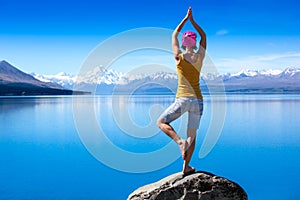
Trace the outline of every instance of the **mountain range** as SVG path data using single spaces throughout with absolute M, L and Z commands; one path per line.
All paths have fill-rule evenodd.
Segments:
M 63 72 L 53 75 L 41 75 L 34 73 L 26 74 L 10 64 L 6 61 L 0 61 L 0 95 L 53 95 L 82 94 L 92 93 L 93 94 L 172 94 L 176 93 L 177 83 L 177 74 L 173 72 L 159 71 L 145 74 L 141 73 L 137 74 L 126 73 L 122 73 L 115 70 L 102 67 L 96 67 L 84 74 L 77 75 L 73 75 Z M 252 70 L 246 69 L 236 73 L 228 73 L 224 74 L 214 73 L 202 73 L 200 80 L 201 89 L 203 93 L 217 93 L 221 92 L 234 93 L 300 93 L 300 68 L 289 67 L 284 70 Z M 86 91 L 84 92 L 74 92 L 73 89 L 76 91 Z
M 15 95 L 63 95 L 80 94 L 84 94 L 84 92 L 79 92 L 70 90 L 65 88 L 59 84 L 55 82 L 51 82 L 49 81 L 45 82 L 35 78 L 31 75 L 23 72 L 10 64 L 6 61 L 0 61 L 0 96 Z
M 37 79 L 46 82 L 51 83 L 51 82 L 59 84 L 65 88 L 72 89 L 74 85 L 81 90 L 88 91 L 97 94 L 110 94 L 115 93 L 128 94 L 158 94 L 175 93 L 177 86 L 177 75 L 174 73 L 160 71 L 150 74 L 129 74 L 118 72 L 112 69 L 108 69 L 101 67 L 95 67 L 84 75 L 78 76 L 72 75 L 62 72 L 55 75 L 45 75 L 31 74 Z M 292 67 L 289 67 L 284 70 L 252 70 L 246 69 L 239 72 L 230 74 L 206 73 L 201 74 L 200 83 L 202 92 L 207 93 L 221 92 L 234 93 L 300 93 L 300 69 Z

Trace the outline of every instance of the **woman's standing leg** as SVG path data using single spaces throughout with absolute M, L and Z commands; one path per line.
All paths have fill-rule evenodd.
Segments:
M 194 172 L 195 169 L 189 166 L 190 161 L 193 154 L 195 148 L 195 144 L 196 136 L 197 129 L 188 128 L 187 133 L 187 148 L 184 161 L 183 168 L 182 172 L 185 174 L 190 172 Z

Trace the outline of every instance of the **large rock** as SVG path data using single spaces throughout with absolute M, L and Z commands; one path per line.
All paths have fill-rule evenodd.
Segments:
M 182 173 L 177 173 L 169 176 L 157 182 L 139 188 L 129 195 L 128 200 L 248 200 L 247 195 L 243 189 L 237 184 L 225 178 L 219 177 L 207 172 L 198 172 L 184 177 Z

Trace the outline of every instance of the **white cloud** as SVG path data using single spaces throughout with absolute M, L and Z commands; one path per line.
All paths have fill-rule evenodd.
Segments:
M 225 35 L 229 33 L 229 31 L 225 29 L 223 29 L 218 31 L 217 30 L 216 35 L 220 36 L 221 35 Z
M 223 71 L 229 72 L 233 72 L 237 71 L 241 69 L 275 69 L 284 69 L 291 66 L 294 67 L 300 67 L 300 52 L 286 52 L 284 53 L 278 54 L 256 55 L 246 57 L 238 58 L 224 58 L 216 59 L 215 58 L 214 63 L 217 67 Z
M 286 52 L 288 53 L 278 54 L 269 55 L 261 56 L 256 56 L 252 57 L 253 60 L 262 61 L 274 61 L 279 59 L 292 58 L 300 58 L 300 52 Z

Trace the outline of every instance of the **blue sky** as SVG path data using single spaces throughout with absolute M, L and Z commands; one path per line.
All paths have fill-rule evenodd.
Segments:
M 192 5 L 194 17 L 207 33 L 208 45 L 208 54 L 221 72 L 235 72 L 244 68 L 257 69 L 283 69 L 290 66 L 300 67 L 300 15 L 298 10 L 300 2 L 296 0 L 275 1 L 267 0 L 211 0 L 207 1 L 199 0 L 138 0 L 116 1 L 88 0 L 82 1 L 60 0 L 46 0 L 42 1 L 30 0 L 25 1 L 17 0 L 0 0 L 0 60 L 6 60 L 26 72 L 35 72 L 41 74 L 53 74 L 63 71 L 76 74 L 84 61 L 92 50 L 103 41 L 121 32 L 142 27 L 156 27 L 174 29 L 186 13 L 188 7 Z M 130 59 L 124 59 L 124 65 L 130 65 Z M 163 63 L 168 63 L 169 56 L 165 56 Z M 191 25 L 188 23 L 184 30 L 192 29 Z M 148 59 L 156 54 L 150 53 Z

